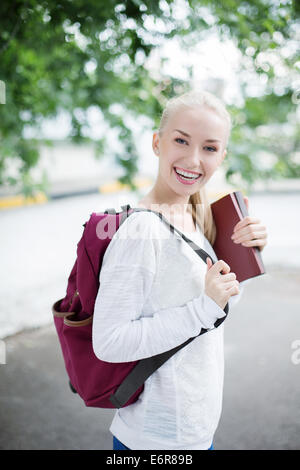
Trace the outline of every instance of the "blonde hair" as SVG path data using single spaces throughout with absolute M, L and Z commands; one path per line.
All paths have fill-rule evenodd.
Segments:
M 159 136 L 161 136 L 171 115 L 183 107 L 191 108 L 192 107 L 201 107 L 206 106 L 213 110 L 227 122 L 228 128 L 227 138 L 225 148 L 229 138 L 232 125 L 231 116 L 220 99 L 211 93 L 205 90 L 192 90 L 174 97 L 168 100 L 162 113 L 158 131 Z M 208 200 L 207 193 L 205 187 L 203 187 L 197 192 L 189 197 L 189 205 L 191 205 L 191 210 L 194 223 L 198 224 L 208 241 L 213 245 L 216 237 L 216 228 L 213 217 L 210 204 Z

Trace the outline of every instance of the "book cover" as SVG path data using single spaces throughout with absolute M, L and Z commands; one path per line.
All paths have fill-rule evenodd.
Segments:
M 246 216 L 249 215 L 241 191 L 234 191 L 216 201 L 211 204 L 211 208 L 215 223 L 217 232 L 216 239 L 213 246 L 215 252 L 218 260 L 222 259 L 230 266 L 231 272 L 235 272 L 238 282 L 266 273 L 265 269 L 260 251 L 258 247 L 245 247 L 240 244 L 235 244 L 231 238 L 235 225 Z

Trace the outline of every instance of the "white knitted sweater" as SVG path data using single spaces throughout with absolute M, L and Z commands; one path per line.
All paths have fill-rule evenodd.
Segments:
M 110 362 L 123 362 L 139 360 L 169 350 L 198 335 L 201 327 L 213 329 L 196 338 L 171 358 L 146 381 L 143 393 L 134 404 L 116 411 L 110 430 L 120 441 L 132 450 L 178 450 L 209 449 L 221 415 L 224 361 L 223 338 L 224 321 L 217 329 L 213 328 L 215 321 L 226 314 L 204 291 L 206 265 L 193 249 L 176 234 L 172 234 L 158 216 L 149 212 L 138 212 L 129 216 L 114 235 L 105 253 L 100 274 L 100 286 L 95 304 L 93 326 L 93 349 L 98 358 Z M 210 244 L 197 225 L 197 232 L 182 232 L 216 260 L 216 256 Z M 239 301 L 245 281 L 240 284 L 240 293 L 230 298 L 229 309 Z

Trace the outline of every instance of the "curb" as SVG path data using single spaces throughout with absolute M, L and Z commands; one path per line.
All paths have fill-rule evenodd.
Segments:
M 23 195 L 18 195 L 3 197 L 0 198 L 0 210 L 9 209 L 14 207 L 25 206 L 29 206 L 35 204 L 40 204 L 44 203 L 48 201 L 48 197 L 42 192 L 38 192 L 35 196 L 27 197 Z
M 11 208 L 25 206 L 30 206 L 36 204 L 42 204 L 47 202 L 51 200 L 89 194 L 94 194 L 98 193 L 105 194 L 111 194 L 130 189 L 130 186 L 127 184 L 123 184 L 116 180 L 97 187 L 90 188 L 82 190 L 77 190 L 64 193 L 55 193 L 48 196 L 43 192 L 38 192 L 33 196 L 27 197 L 23 195 L 16 195 L 0 197 L 0 210 L 10 209 Z M 135 178 L 134 182 L 138 188 L 142 188 L 150 186 L 153 182 L 150 178 Z
M 81 190 L 70 191 L 63 193 L 54 193 L 49 196 L 42 192 L 37 192 L 34 196 L 28 197 L 21 195 L 17 195 L 2 197 L 0 197 L 0 211 L 18 207 L 31 206 L 35 204 L 43 204 L 53 200 L 83 195 L 100 193 L 101 194 L 114 194 L 123 191 L 130 190 L 130 185 L 121 183 L 117 180 L 115 180 L 100 186 Z M 139 188 L 145 188 L 150 187 L 153 183 L 153 179 L 145 177 L 135 178 L 134 181 L 135 185 Z M 229 190 L 224 190 L 222 191 L 214 192 L 208 191 L 209 198 L 216 199 L 228 194 Z

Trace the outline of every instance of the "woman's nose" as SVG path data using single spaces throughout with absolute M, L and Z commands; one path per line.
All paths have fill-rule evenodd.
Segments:
M 190 160 L 192 166 L 193 164 L 193 167 L 197 168 L 202 165 L 201 164 L 202 159 L 200 150 L 196 147 L 191 151 Z

